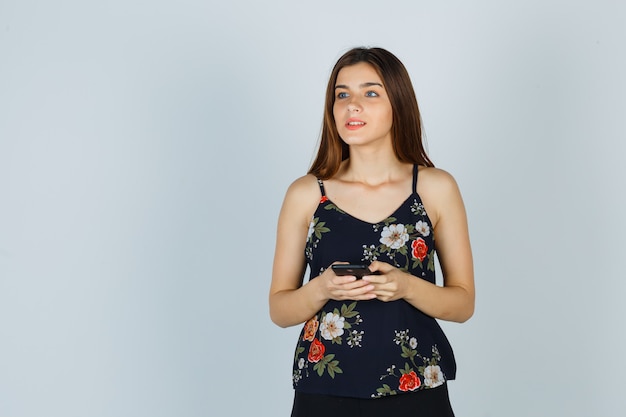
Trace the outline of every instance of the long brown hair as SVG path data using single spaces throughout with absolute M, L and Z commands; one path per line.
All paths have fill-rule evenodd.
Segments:
M 398 58 L 387 50 L 380 48 L 366 48 L 361 47 L 351 49 L 339 58 L 332 71 L 327 85 L 323 123 L 318 153 L 308 173 L 312 174 L 321 179 L 328 179 L 335 175 L 339 169 L 341 162 L 349 157 L 349 146 L 339 137 L 333 113 L 333 108 L 335 100 L 335 86 L 338 74 L 342 68 L 364 62 L 372 66 L 381 78 L 390 101 L 392 110 L 392 124 L 391 133 L 393 149 L 398 161 L 428 166 L 435 166 L 426 153 L 422 140 L 422 122 L 414 90 L 407 70 Z

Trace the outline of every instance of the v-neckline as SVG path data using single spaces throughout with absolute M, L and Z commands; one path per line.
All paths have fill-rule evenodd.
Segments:
M 414 191 L 390 214 L 385 217 L 379 221 L 375 222 L 371 222 L 360 218 L 343 209 L 332 200 L 326 196 L 326 201 L 334 205 L 337 209 L 351 218 L 360 222 L 374 226 L 385 222 L 388 218 L 393 217 L 408 203 L 411 198 L 415 198 L 421 201 L 421 200 L 415 191 Z

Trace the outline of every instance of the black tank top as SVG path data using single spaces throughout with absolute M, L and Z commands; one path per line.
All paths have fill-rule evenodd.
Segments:
M 403 300 L 384 302 L 378 300 L 358 301 L 338 301 L 330 300 L 316 315 L 306 322 L 300 334 L 295 353 L 293 371 L 293 388 L 300 392 L 363 398 L 374 398 L 436 387 L 455 377 L 456 365 L 452 349 L 437 321 Z M 367 264 L 375 260 L 389 263 L 419 278 L 435 284 L 435 245 L 432 224 L 417 193 L 418 166 L 414 165 L 412 193 L 393 214 L 378 223 L 369 223 L 351 216 L 326 197 L 323 182 L 318 179 L 322 197 L 311 221 L 305 251 L 311 279 L 315 278 L 334 261 Z

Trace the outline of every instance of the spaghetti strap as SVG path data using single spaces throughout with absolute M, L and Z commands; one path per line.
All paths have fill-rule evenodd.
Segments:
M 319 185 L 322 196 L 322 197 L 326 197 L 324 185 L 322 180 L 318 178 L 317 179 L 318 185 Z
M 415 194 L 417 191 L 417 185 L 418 169 L 418 165 L 416 164 L 414 164 L 413 171 L 413 179 L 412 190 Z

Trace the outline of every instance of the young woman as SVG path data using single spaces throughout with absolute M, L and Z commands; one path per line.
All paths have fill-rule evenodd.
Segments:
M 401 412 L 406 416 L 453 416 L 445 382 L 455 378 L 456 366 L 452 349 L 436 319 L 464 322 L 472 316 L 474 308 L 474 288 L 473 265 L 465 210 L 457 184 L 450 174 L 434 167 L 423 147 L 421 121 L 413 87 L 405 67 L 392 53 L 380 48 L 355 48 L 343 55 L 335 65 L 328 83 L 322 133 L 318 154 L 307 175 L 294 181 L 288 190 L 280 213 L 269 301 L 271 318 L 279 326 L 286 327 L 304 323 L 296 348 L 293 367 L 294 403 L 292 416 L 378 416 Z M 367 264 L 369 271 L 365 276 L 337 274 L 332 264 Z M 435 284 L 435 252 L 443 273 L 443 287 Z M 307 264 L 311 279 L 303 283 Z

